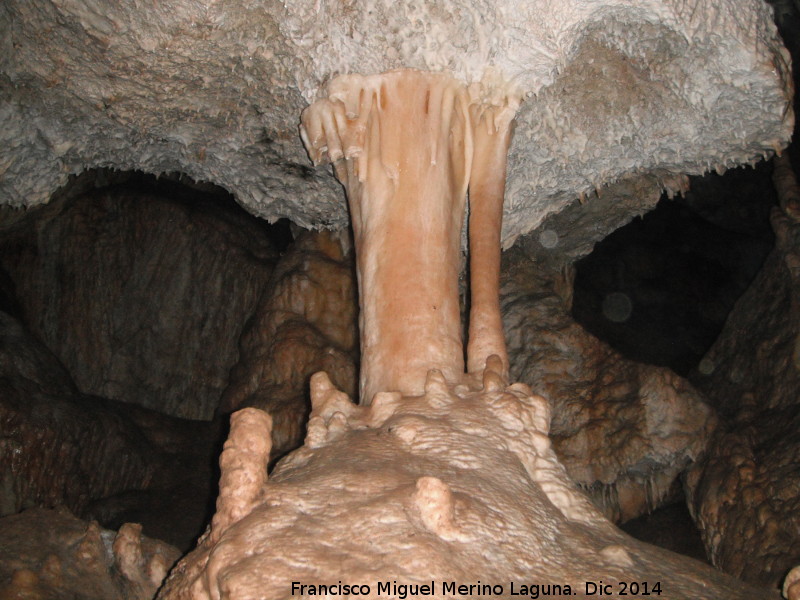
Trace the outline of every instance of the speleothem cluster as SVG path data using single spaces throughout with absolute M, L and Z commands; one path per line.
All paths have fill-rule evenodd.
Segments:
M 304 446 L 281 461 L 267 481 L 272 420 L 258 409 L 245 409 L 232 416 L 231 432 L 220 461 L 222 472 L 216 516 L 198 547 L 174 570 L 159 597 L 164 600 L 309 598 L 329 593 L 351 597 L 403 597 L 405 586 L 427 584 L 447 597 L 506 594 L 540 581 L 553 596 L 591 595 L 597 580 L 618 590 L 624 585 L 669 586 L 668 598 L 746 598 L 757 592 L 702 565 L 641 544 L 622 534 L 576 489 L 555 456 L 549 439 L 550 407 L 523 384 L 508 385 L 508 361 L 499 316 L 498 282 L 504 159 L 517 100 L 507 89 L 463 86 L 447 75 L 405 70 L 372 77 L 348 76 L 332 81 L 325 96 L 303 114 L 303 137 L 315 161 L 331 160 L 347 191 L 353 223 L 361 307 L 361 405 L 356 405 L 321 372 L 311 380 L 312 410 Z M 470 189 L 471 280 L 487 275 L 474 296 L 465 370 L 458 307 L 458 263 L 466 189 Z

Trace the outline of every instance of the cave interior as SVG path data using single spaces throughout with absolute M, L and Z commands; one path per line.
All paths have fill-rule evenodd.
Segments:
M 81 598 L 152 597 L 171 564 L 193 548 L 212 520 L 220 475 L 218 463 L 233 412 L 249 406 L 263 409 L 272 416 L 271 466 L 302 445 L 310 411 L 311 375 L 324 370 L 337 388 L 357 397 L 359 364 L 358 299 L 352 233 L 348 228 L 317 229 L 283 218 L 264 219 L 247 211 L 224 185 L 179 171 L 149 172 L 112 165 L 76 172 L 43 204 L 22 209 L 11 202 L 0 209 L 0 596 L 42 583 L 68 550 L 87 531 L 117 545 L 127 535 L 148 537 L 148 553 L 164 563 L 150 572 L 153 582 L 121 595 L 111 583 L 93 583 Z M 625 218 L 583 249 L 557 216 L 520 237 L 502 257 L 500 294 L 513 377 L 549 399 L 559 394 L 591 399 L 591 411 L 613 411 L 617 398 L 647 398 L 655 379 L 688 400 L 672 407 L 686 423 L 670 451 L 607 442 L 640 425 L 621 413 L 612 433 L 591 430 L 579 409 L 552 400 L 554 449 L 577 484 L 609 519 L 635 538 L 709 564 L 749 583 L 777 589 L 792 566 L 800 563 L 800 531 L 794 511 L 800 497 L 800 458 L 795 425 L 800 425 L 800 407 L 793 392 L 800 354 L 792 345 L 800 330 L 792 268 L 800 249 L 790 225 L 777 224 L 776 210 L 797 218 L 778 190 L 776 160 L 692 175 L 684 189 L 663 191 L 654 207 L 633 206 Z M 727 502 L 727 497 L 701 498 L 701 491 L 715 486 L 740 495 L 745 484 L 731 483 L 731 468 L 720 466 L 734 439 L 748 439 L 753 469 L 764 462 L 781 483 L 757 473 L 754 486 L 768 496 L 728 516 L 733 533 L 712 519 L 709 502 Z M 800 62 L 800 12 L 796 4 L 775 2 L 778 27 L 796 65 Z M 468 328 L 470 275 L 463 268 L 459 279 L 462 327 Z M 719 536 L 747 537 L 758 546 L 752 564 L 739 546 L 720 544 Z M 571 203 L 576 212 L 616 193 L 599 188 L 597 195 Z M 800 156 L 792 146 L 782 151 L 784 168 L 798 172 Z M 309 165 L 286 163 L 299 179 L 317 177 Z M 775 361 L 796 373 L 747 366 Z M 592 465 L 594 444 L 608 445 L 607 454 Z M 604 461 L 622 466 L 612 477 Z M 742 521 L 762 520 L 753 532 Z M 779 521 L 780 533 L 771 532 L 769 521 Z M 553 380 L 574 377 L 576 384 L 561 384 Z

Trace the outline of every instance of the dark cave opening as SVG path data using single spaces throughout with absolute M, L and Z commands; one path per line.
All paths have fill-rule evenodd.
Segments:
M 573 315 L 585 328 L 627 357 L 642 362 L 668 367 L 685 376 L 698 366 L 703 356 L 719 334 L 732 307 L 752 281 L 774 244 L 774 236 L 769 221 L 770 210 L 777 202 L 771 179 L 771 163 L 761 162 L 754 168 L 731 169 L 723 175 L 714 174 L 691 178 L 691 188 L 687 195 L 670 200 L 664 195 L 655 209 L 614 232 L 595 246 L 594 251 L 576 263 Z

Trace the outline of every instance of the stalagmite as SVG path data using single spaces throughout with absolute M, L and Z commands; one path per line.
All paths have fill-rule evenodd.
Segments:
M 220 460 L 221 475 L 216 510 L 211 527 L 210 535 L 211 541 L 217 541 L 227 528 L 247 515 L 259 501 L 267 480 L 267 474 L 264 465 L 270 460 L 272 419 L 266 412 L 252 408 L 246 408 L 232 414 L 229 437 L 225 444 Z

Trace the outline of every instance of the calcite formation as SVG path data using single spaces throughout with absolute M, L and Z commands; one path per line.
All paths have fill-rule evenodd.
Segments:
M 734 308 L 720 337 L 704 358 L 693 378 L 715 404 L 724 419 L 724 426 L 712 444 L 706 459 L 694 466 L 687 480 L 690 492 L 690 503 L 710 557 L 715 565 L 744 579 L 759 584 L 778 586 L 789 569 L 800 563 L 800 542 L 797 535 L 800 504 L 800 481 L 796 469 L 800 456 L 795 434 L 799 425 L 797 387 L 800 382 L 798 300 L 798 267 L 800 260 L 800 193 L 788 160 L 776 161 L 774 176 L 781 206 L 773 208 L 771 221 L 776 237 L 776 245 L 756 279 Z
M 319 597 L 319 585 L 332 586 L 333 594 L 349 596 L 342 586 L 359 586 L 359 595 L 368 598 L 402 598 L 403 586 L 433 584 L 434 597 L 512 597 L 512 590 L 551 590 L 551 597 L 591 597 L 592 586 L 601 581 L 617 594 L 624 582 L 637 581 L 640 591 L 660 585 L 661 597 L 676 599 L 717 599 L 778 598 L 777 593 L 750 587 L 700 563 L 633 540 L 611 525 L 572 484 L 554 455 L 548 438 L 549 404 L 520 383 L 508 387 L 499 373 L 501 361 L 493 361 L 481 377 L 450 386 L 438 370 L 428 373 L 423 394 L 410 397 L 395 393 L 378 393 L 370 406 L 357 406 L 321 373 L 312 378 L 312 413 L 304 446 L 280 462 L 265 485 L 261 485 L 267 458 L 263 441 L 269 437 L 269 419 L 254 408 L 233 415 L 235 436 L 227 442 L 222 463 L 233 462 L 248 484 L 232 489 L 221 488 L 217 514 L 231 514 L 230 502 L 243 517 L 238 522 L 216 519 L 205 539 L 173 572 L 159 595 L 160 599 L 274 599 Z M 492 589 L 450 587 L 490 585 Z
M 326 96 L 303 114 L 303 136 L 314 159 L 332 160 L 347 190 L 353 219 L 361 308 L 361 354 L 360 407 L 333 386 L 324 372 L 311 378 L 312 409 L 304 446 L 283 459 L 266 481 L 272 420 L 256 408 L 235 412 L 221 462 L 222 474 L 216 516 L 197 548 L 179 564 L 158 596 L 163 600 L 312 597 L 323 595 L 405 598 L 409 586 L 428 586 L 429 593 L 460 598 L 488 595 L 503 597 L 521 593 L 589 597 L 601 590 L 625 592 L 632 581 L 653 594 L 669 582 L 671 598 L 746 598 L 771 594 L 744 586 L 702 565 L 633 541 L 612 526 L 573 484 L 550 446 L 550 404 L 523 384 L 508 385 L 505 345 L 499 321 L 470 333 L 465 366 L 459 328 L 457 271 L 451 263 L 459 250 L 463 193 L 475 183 L 490 190 L 488 199 L 478 193 L 477 200 L 495 203 L 503 188 L 487 182 L 471 166 L 475 128 L 486 127 L 493 142 L 505 147 L 515 103 L 507 88 L 497 93 L 470 93 L 447 76 L 405 70 L 367 78 L 350 76 L 332 81 Z M 471 223 L 485 237 L 472 252 L 499 251 L 500 225 L 493 212 L 478 212 L 487 222 Z M 488 268 L 487 288 L 498 285 L 496 255 L 481 264 Z M 483 356 L 500 339 L 500 354 Z M 485 368 L 474 370 L 473 348 Z M 481 119 L 482 110 L 501 118 Z M 502 150 L 483 148 L 483 157 Z
M 273 420 L 272 435 L 272 455 L 280 456 L 302 444 L 309 409 L 308 380 L 313 373 L 324 370 L 338 387 L 354 394 L 357 388 L 357 371 L 358 351 L 356 282 L 349 236 L 327 232 L 302 232 L 278 262 L 264 293 L 240 338 L 238 362 L 231 371 L 229 384 L 223 394 L 219 412 L 226 415 L 249 405 L 268 411 Z
M 670 370 L 629 360 L 583 329 L 570 315 L 573 287 L 571 270 L 552 272 L 516 247 L 504 253 L 503 282 L 501 300 L 510 355 L 512 378 L 528 384 L 551 403 L 553 417 L 550 433 L 555 452 L 573 480 L 580 485 L 607 517 L 616 521 L 624 521 L 649 512 L 670 498 L 670 489 L 688 465 L 701 456 L 717 423 L 715 414 L 702 395 L 686 380 Z
M 65 510 L 57 511 L 35 508 L 0 520 L 0 597 L 4 600 L 150 600 L 160 586 L 169 569 L 179 557 L 178 549 L 143 536 L 140 525 L 127 523 L 117 531 L 103 529 L 95 522 L 81 521 Z
M 335 74 L 378 73 L 404 67 L 447 72 L 468 83 L 479 81 L 492 64 L 526 96 L 510 152 L 503 238 L 506 245 L 547 218 L 615 180 L 653 174 L 647 185 L 674 187 L 673 176 L 742 163 L 772 152 L 790 136 L 792 115 L 784 110 L 790 93 L 787 57 L 777 37 L 769 7 L 760 0 L 542 0 L 489 2 L 482 0 L 423 1 L 411 3 L 231 0 L 227 2 L 160 0 L 157 5 L 76 0 L 9 0 L 0 7 L 0 172 L 0 199 L 16 206 L 44 203 L 70 174 L 102 165 L 156 173 L 176 171 L 226 187 L 251 212 L 269 219 L 288 217 L 303 227 L 344 227 L 348 219 L 338 186 L 325 172 L 310 169 L 296 134 L 297 116 Z M 594 222 L 571 232 L 577 240 L 592 233 Z
M 369 77 L 353 75 L 336 78 L 326 90 L 326 96 L 304 111 L 302 134 L 313 160 L 334 162 L 337 175 L 346 187 L 352 220 L 359 285 L 361 344 L 360 399 L 367 404 L 377 391 L 421 392 L 427 370 L 437 367 L 450 382 L 458 379 L 465 370 L 458 296 L 461 238 L 466 192 L 470 184 L 470 257 L 475 269 L 469 336 L 469 368 L 482 369 L 490 353 L 507 363 L 498 303 L 500 236 L 506 153 L 510 139 L 510 125 L 520 101 L 516 89 L 499 82 L 465 86 L 449 76 L 406 69 Z
M 318 371 L 326 371 L 338 387 L 354 393 L 356 388 L 358 355 L 358 331 L 355 275 L 348 237 L 328 232 L 301 232 L 278 262 L 266 289 L 239 340 L 239 360 L 231 371 L 229 383 L 223 394 L 219 412 L 226 415 L 245 406 L 254 406 L 270 413 L 274 423 L 272 430 L 272 456 L 280 456 L 302 444 L 310 404 L 308 398 L 308 379 Z

